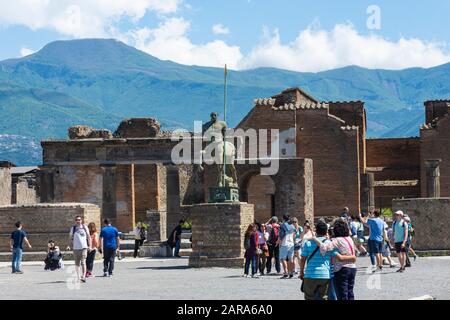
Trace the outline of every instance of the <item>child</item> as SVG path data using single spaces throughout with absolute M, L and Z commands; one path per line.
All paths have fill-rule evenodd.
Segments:
M 62 255 L 58 246 L 56 246 L 55 242 L 51 239 L 48 244 L 47 255 L 47 256 L 44 262 L 45 262 L 45 266 L 44 270 L 49 270 L 54 271 L 54 270 L 62 268 Z

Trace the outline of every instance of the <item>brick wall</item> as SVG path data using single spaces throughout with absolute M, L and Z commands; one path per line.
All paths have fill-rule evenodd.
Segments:
M 38 198 L 36 187 L 27 180 L 19 179 L 18 181 L 13 187 L 15 190 L 15 204 L 21 205 L 30 204 L 34 204 L 39 202 L 39 196 Z
M 402 210 L 404 213 L 409 215 L 415 230 L 415 237 L 413 241 L 413 247 L 417 250 L 450 250 L 450 238 L 448 235 L 448 231 L 450 220 L 450 198 L 438 198 L 434 199 L 415 199 L 393 200 L 393 210 Z
M 135 221 L 135 199 L 134 176 L 134 165 L 118 165 L 116 173 L 116 225 L 119 230 L 123 232 L 129 232 L 133 230 Z
M 248 197 L 248 203 L 254 204 L 254 210 L 255 220 L 264 223 L 273 215 L 276 214 L 272 210 L 274 203 L 275 189 L 275 185 L 271 177 L 267 176 L 256 175 L 250 178 L 248 185 L 247 191 Z
M 446 117 L 439 121 L 436 127 L 431 129 L 422 129 L 420 132 L 420 142 L 421 148 L 420 153 L 421 175 L 421 196 L 426 198 L 426 174 L 425 161 L 433 159 L 441 159 L 442 161 L 440 165 L 440 179 L 441 197 L 450 197 L 450 146 L 448 142 L 450 141 L 450 117 Z
M 7 168 L 0 167 L 0 205 L 7 205 L 11 204 L 11 175 L 10 170 L 11 169 Z
M 55 204 L 39 204 L 22 206 L 18 205 L 0 207 L 0 251 L 9 251 L 9 240 L 11 232 L 15 230 L 14 224 L 18 221 L 21 221 L 31 243 L 33 251 L 41 251 L 46 249 L 48 241 L 51 239 L 55 241 L 64 249 L 68 244 L 70 227 L 74 225 L 74 220 L 75 216 L 80 215 L 84 218 L 84 223 L 86 224 L 93 222 L 100 227 L 100 209 L 97 205 L 73 203 L 57 203 Z M 25 250 L 30 250 L 26 247 Z

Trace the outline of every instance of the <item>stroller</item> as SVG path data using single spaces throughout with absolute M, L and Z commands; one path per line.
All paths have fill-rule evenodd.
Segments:
M 50 241 L 48 245 L 48 251 L 47 256 L 44 261 L 45 262 L 45 266 L 44 270 L 48 270 L 52 271 L 63 268 L 62 255 L 61 251 L 60 251 L 59 247 L 55 246 L 54 242 Z

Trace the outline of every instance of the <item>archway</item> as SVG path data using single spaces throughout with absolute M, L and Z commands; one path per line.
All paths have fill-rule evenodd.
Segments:
M 275 193 L 276 189 L 275 184 L 273 180 L 270 176 L 265 176 L 256 174 L 250 176 L 247 183 L 245 192 L 247 197 L 247 202 L 253 204 L 254 204 L 254 210 L 255 220 L 259 222 L 264 223 L 271 217 L 275 214 Z

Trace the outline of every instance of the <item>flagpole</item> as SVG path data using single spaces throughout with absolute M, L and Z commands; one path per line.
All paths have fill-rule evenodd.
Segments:
M 227 116 L 227 112 L 226 114 L 227 108 L 227 66 L 225 63 L 224 76 L 224 121 L 226 124 Z M 224 141 L 223 154 L 224 152 L 223 159 L 223 165 L 222 182 L 222 186 L 225 187 L 225 183 L 226 179 L 225 180 L 226 174 L 226 132 L 225 130 L 224 139 L 223 143 Z

